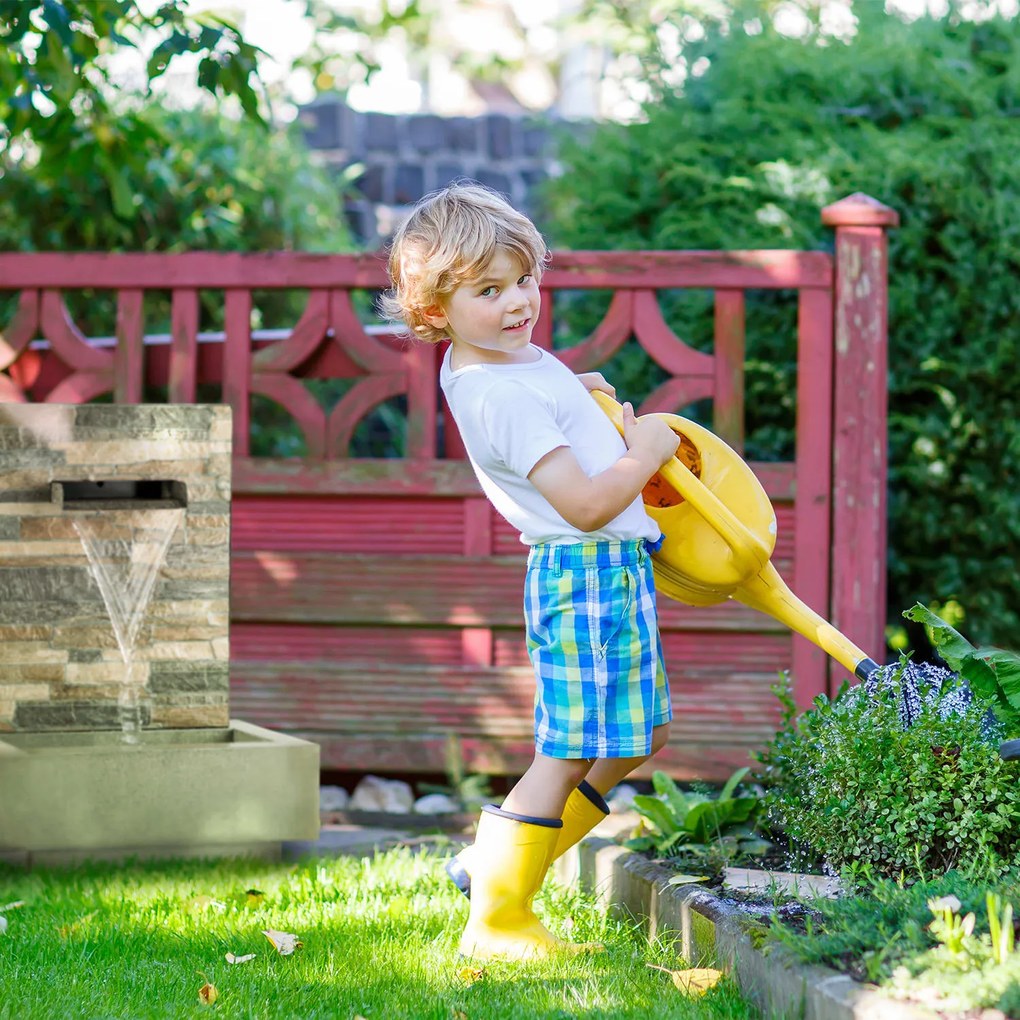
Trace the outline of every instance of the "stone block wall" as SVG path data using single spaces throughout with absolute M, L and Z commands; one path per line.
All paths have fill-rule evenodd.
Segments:
M 585 131 L 585 123 L 491 113 L 483 116 L 445 118 L 433 115 L 394 115 L 354 111 L 336 97 L 323 97 L 300 111 L 307 144 L 339 171 L 356 164 L 363 168 L 354 181 L 354 193 L 347 198 L 347 214 L 356 237 L 369 248 L 386 242 L 404 209 L 426 194 L 461 178 L 473 179 L 507 196 L 514 205 L 536 215 L 536 187 L 557 170 L 555 156 L 559 134 Z
M 229 675 L 229 573 L 231 433 L 230 407 L 223 405 L 84 405 L 0 404 L 0 731 L 74 730 L 119 727 L 118 699 L 128 674 L 111 619 L 74 521 L 83 517 L 102 535 L 145 534 L 147 510 L 186 501 L 174 529 L 134 643 L 130 680 L 143 685 L 143 725 L 155 728 L 227 726 Z M 142 497 L 87 501 L 80 491 L 80 482 L 112 482 L 125 493 L 136 490 Z M 151 497 L 155 480 L 175 483 L 172 500 Z

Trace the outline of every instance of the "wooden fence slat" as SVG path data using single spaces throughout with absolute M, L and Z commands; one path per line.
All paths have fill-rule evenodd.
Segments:
M 9 325 L 0 331 L 0 372 L 13 364 L 37 332 L 39 320 L 39 292 L 35 290 L 23 290 L 18 296 L 18 302 Z
M 133 404 L 141 402 L 143 393 L 144 353 L 143 290 L 131 288 L 118 291 L 117 300 L 116 325 L 117 346 L 114 355 L 114 400 L 119 403 Z
M 382 620 L 395 625 L 476 627 L 481 626 L 520 627 L 525 562 L 523 557 L 464 557 L 460 556 L 327 554 L 314 551 L 234 550 L 231 574 L 232 619 L 244 622 L 310 622 L 334 624 L 377 624 Z M 665 598 L 659 602 L 661 628 L 693 627 L 726 632 L 786 633 L 782 625 L 762 614 L 731 601 L 708 607 L 689 607 Z
M 298 252 L 248 253 L 37 253 L 0 253 L 0 278 L 8 289 L 45 288 L 58 279 L 64 289 L 94 288 L 116 290 L 127 286 L 145 289 L 207 288 L 212 289 L 313 289 L 317 288 L 382 290 L 390 286 L 382 253 L 335 255 Z M 615 251 L 555 252 L 552 266 L 544 273 L 542 283 L 545 288 L 594 289 L 641 288 L 723 288 L 790 289 L 832 286 L 832 257 L 821 251 L 757 250 L 753 251 Z
M 249 452 L 250 419 L 251 329 L 252 294 L 250 290 L 227 290 L 225 301 L 225 318 L 224 377 L 222 386 L 223 400 L 231 406 L 233 426 L 233 456 L 247 456 Z
M 457 732 L 465 752 L 465 764 L 473 770 L 518 772 L 528 765 L 533 754 L 531 713 L 534 681 L 530 667 L 491 669 L 469 666 L 458 668 L 361 664 L 255 663 L 232 663 L 231 700 L 235 712 L 252 721 L 318 742 L 323 749 L 323 767 L 349 768 L 353 760 L 362 769 L 383 769 L 400 760 L 407 771 L 442 770 L 441 745 L 447 733 Z M 674 738 L 641 775 L 663 766 L 681 777 L 727 776 L 774 732 L 779 719 L 779 704 L 763 682 L 757 685 L 758 697 L 746 697 L 749 676 L 720 667 L 674 685 Z M 740 732 L 732 726 L 735 716 L 742 725 Z M 352 742 L 360 748 L 356 757 L 352 756 Z
M 172 291 L 171 306 L 171 345 L 168 370 L 168 390 L 170 403 L 192 403 L 196 401 L 198 369 L 199 294 L 195 288 L 179 288 Z
M 715 391 L 713 409 L 713 427 L 716 433 L 742 456 L 744 448 L 744 374 L 745 352 L 745 300 L 743 291 L 716 290 L 715 294 L 714 337 Z
M 329 327 L 331 294 L 328 290 L 310 290 L 303 312 L 289 334 L 285 339 L 273 342 L 252 355 L 252 365 L 255 371 L 261 373 L 282 373 L 289 372 L 308 359 L 323 342 Z
M 801 291 L 798 308 L 799 353 L 797 383 L 797 424 L 796 429 L 797 499 L 795 507 L 795 577 L 788 579 L 799 598 L 824 618 L 828 618 L 829 574 L 828 557 L 817 555 L 817 551 L 830 549 L 832 380 L 832 295 L 825 291 Z M 793 695 L 798 705 L 806 709 L 818 692 L 830 691 L 828 683 L 830 664 L 828 656 L 814 644 L 799 635 L 793 639 Z
M 406 370 L 407 404 L 405 457 L 410 460 L 429 460 L 438 456 L 438 378 L 432 369 L 435 353 L 430 345 L 414 344 L 406 351 L 404 358 Z
M 40 311 L 40 329 L 59 358 L 70 368 L 91 373 L 112 372 L 113 361 L 111 353 L 93 348 L 71 318 L 60 290 L 46 289 L 42 293 Z
M 582 373 L 594 370 L 614 355 L 631 335 L 633 328 L 633 294 L 626 290 L 619 290 L 614 293 L 605 315 L 595 328 L 590 336 L 570 348 L 557 352 L 558 357 L 575 373 Z
M 323 459 L 326 455 L 326 419 L 321 407 L 301 379 L 280 372 L 254 372 L 251 381 L 251 393 L 257 393 L 272 400 L 288 411 L 304 436 L 306 445 L 306 455 L 310 460 Z

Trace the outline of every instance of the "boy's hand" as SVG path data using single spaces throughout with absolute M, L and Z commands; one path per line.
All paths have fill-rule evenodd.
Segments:
M 610 384 L 600 372 L 590 372 L 588 373 L 578 374 L 577 377 L 582 383 L 588 392 L 596 390 L 604 392 L 611 396 L 615 397 L 615 387 Z
M 675 454 L 680 442 L 679 436 L 661 419 L 650 415 L 637 419 L 630 401 L 622 404 L 622 412 L 624 431 L 624 439 L 628 449 L 640 448 L 641 451 L 656 459 L 657 466 L 664 464 Z

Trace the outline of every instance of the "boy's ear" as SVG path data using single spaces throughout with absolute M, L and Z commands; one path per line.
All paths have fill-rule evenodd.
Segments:
M 426 322 L 434 328 L 438 329 L 442 329 L 446 327 L 448 323 L 448 319 L 440 305 L 435 304 L 429 306 L 423 310 L 422 315 Z

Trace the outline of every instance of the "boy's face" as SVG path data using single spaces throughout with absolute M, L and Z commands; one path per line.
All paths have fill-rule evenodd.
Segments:
M 527 350 L 541 307 L 538 282 L 529 268 L 525 268 L 505 252 L 499 251 L 478 279 L 462 284 L 443 299 L 442 304 L 426 317 L 430 324 L 447 332 L 461 357 L 472 362 L 504 363 L 530 359 Z

